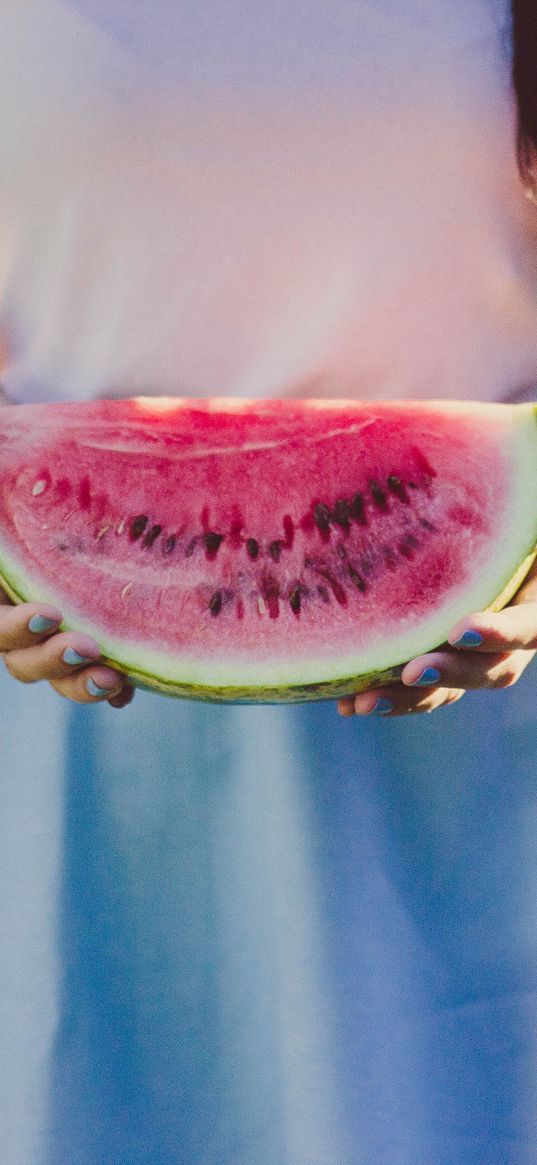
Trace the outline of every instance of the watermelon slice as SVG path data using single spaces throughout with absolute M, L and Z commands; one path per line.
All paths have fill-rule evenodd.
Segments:
M 139 398 L 135 400 L 9 407 L 0 411 L 0 578 L 13 601 L 50 601 L 64 612 L 64 627 L 87 631 L 100 643 L 104 657 L 138 685 L 173 695 L 219 700 L 276 702 L 340 696 L 398 676 L 405 661 L 444 642 L 449 629 L 461 616 L 509 601 L 532 563 L 537 543 L 537 428 L 535 407 L 436 402 L 250 401 L 235 399 L 191 400 Z

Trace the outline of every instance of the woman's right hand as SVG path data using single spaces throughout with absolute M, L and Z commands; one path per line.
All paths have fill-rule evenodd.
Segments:
M 45 604 L 30 603 L 14 606 L 0 590 L 0 656 L 12 677 L 24 683 L 32 683 L 46 679 L 59 694 L 78 703 L 95 703 L 107 700 L 114 708 L 122 708 L 132 701 L 134 691 L 124 677 L 100 661 L 100 648 L 92 638 L 82 633 L 57 631 L 63 617 L 59 610 Z

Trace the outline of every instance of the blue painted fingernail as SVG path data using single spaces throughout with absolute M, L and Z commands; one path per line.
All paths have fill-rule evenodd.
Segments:
M 68 646 L 63 654 L 63 659 L 66 664 L 74 666 L 77 666 L 90 663 L 95 661 L 95 656 L 88 657 L 79 653 L 74 649 Z
M 393 711 L 394 706 L 393 701 L 385 697 L 379 697 L 370 714 L 386 715 Z
M 441 678 L 440 673 L 435 667 L 427 667 L 416 680 L 412 682 L 409 686 L 432 686 L 438 683 Z
M 40 615 L 34 615 L 29 621 L 28 628 L 32 633 L 41 634 L 47 631 L 50 631 L 58 627 L 61 620 Z
M 117 686 L 115 682 L 108 688 L 99 687 L 90 676 L 86 685 L 88 693 L 93 697 L 100 697 L 109 696 Z
M 452 646 L 467 648 L 474 648 L 480 646 L 484 641 L 483 637 L 479 632 L 472 630 L 466 630 L 457 640 L 452 643 Z

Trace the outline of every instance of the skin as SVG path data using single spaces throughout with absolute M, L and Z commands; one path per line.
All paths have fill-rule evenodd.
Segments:
M 467 691 L 479 689 L 504 689 L 516 683 L 537 652 L 537 561 L 511 604 L 499 613 L 481 612 L 469 616 L 452 627 L 445 649 L 417 657 L 406 665 L 402 674 L 402 684 L 386 686 L 351 697 L 342 698 L 338 703 L 339 714 L 346 717 L 373 714 L 379 697 L 387 698 L 393 702 L 393 710 L 383 715 L 387 719 L 407 714 L 430 712 L 460 700 Z M 479 632 L 483 637 L 483 644 L 470 649 L 453 647 L 454 642 L 467 630 Z M 412 686 L 426 668 L 436 668 L 440 673 L 440 681 L 431 686 L 421 687 Z
M 418 657 L 408 663 L 402 672 L 402 684 L 386 686 L 339 700 L 338 709 L 343 717 L 374 714 L 379 697 L 387 698 L 393 702 L 393 710 L 384 714 L 387 719 L 412 713 L 430 712 L 460 700 L 467 690 L 513 687 L 537 652 L 537 562 L 512 603 L 499 613 L 482 612 L 467 617 L 452 628 L 445 649 Z M 79 703 L 89 704 L 106 701 L 114 708 L 122 708 L 131 702 L 135 692 L 116 671 L 101 663 L 98 644 L 88 636 L 73 632 L 49 631 L 38 635 L 28 629 L 29 620 L 35 615 L 55 618 L 60 624 L 62 615 L 58 609 L 41 604 L 22 604 L 14 607 L 0 591 L 0 656 L 12 677 L 24 683 L 47 680 L 58 694 Z M 483 644 L 470 649 L 451 646 L 467 630 L 478 631 L 483 637 Z M 438 683 L 424 687 L 413 686 L 423 671 L 430 667 L 437 668 L 441 677 Z M 65 662 L 62 656 L 69 647 L 92 662 L 74 665 Z M 107 688 L 106 695 L 92 695 L 86 687 L 90 677 L 99 688 Z
M 123 708 L 132 701 L 134 691 L 117 672 L 101 663 L 99 646 L 90 636 L 73 632 L 49 632 L 37 634 L 29 630 L 28 623 L 34 615 L 56 618 L 58 625 L 63 617 L 57 608 L 35 603 L 15 606 L 0 591 L 0 656 L 12 677 L 24 683 L 32 683 L 46 679 L 58 694 L 78 703 L 89 704 L 107 701 L 113 708 Z M 80 655 L 88 657 L 92 663 L 75 665 L 64 662 L 63 654 L 67 648 L 73 649 Z M 104 696 L 94 696 L 86 689 L 89 678 L 100 688 L 108 688 Z

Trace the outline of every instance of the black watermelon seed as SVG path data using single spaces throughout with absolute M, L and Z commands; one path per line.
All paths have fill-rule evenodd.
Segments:
M 420 523 L 426 530 L 431 531 L 435 531 L 436 529 L 435 525 L 426 519 L 420 519 Z
M 387 480 L 388 487 L 397 498 L 403 502 L 408 503 L 408 495 L 404 484 L 400 478 L 396 475 L 390 475 Z
M 175 535 L 170 535 L 166 541 L 164 547 L 164 551 L 166 554 L 171 553 L 174 549 L 176 545 L 177 540 Z
M 345 529 L 348 529 L 351 515 L 351 505 L 344 499 L 338 499 L 335 504 L 334 509 L 334 519 L 338 525 Z
M 249 538 L 246 543 L 247 551 L 251 559 L 255 560 L 258 556 L 259 552 L 259 544 L 255 538 Z
M 148 531 L 143 540 L 143 546 L 147 548 L 151 548 L 158 537 L 162 531 L 162 525 L 155 525 Z
M 282 546 L 281 541 L 275 540 L 270 544 L 269 549 L 269 553 L 274 562 L 278 562 L 280 558 L 281 554 Z
M 371 479 L 369 483 L 373 499 L 379 508 L 386 509 L 387 503 L 387 498 L 379 483 L 372 479 Z
M 223 539 L 223 535 L 212 531 L 209 531 L 204 534 L 204 543 L 209 553 L 216 553 Z
M 213 594 L 209 606 L 210 611 L 213 616 L 217 616 L 220 612 L 222 608 L 222 603 L 223 599 L 222 592 L 218 591 Z
M 136 540 L 141 537 L 148 523 L 148 517 L 145 515 L 138 515 L 132 522 L 130 526 L 130 536 L 132 540 Z
M 289 600 L 291 608 L 294 614 L 297 615 L 300 613 L 301 605 L 301 590 L 299 586 L 295 586 L 291 592 Z
M 404 540 L 406 545 L 413 549 L 418 549 L 419 543 L 415 536 L 411 533 L 407 533 Z
M 352 499 L 351 508 L 351 514 L 353 518 L 363 524 L 365 521 L 365 516 L 364 499 L 362 493 L 357 492 Z
M 348 571 L 349 569 L 349 575 L 353 583 L 362 593 L 366 591 L 366 584 L 364 580 L 360 574 L 349 564 Z
M 409 481 L 406 483 L 409 488 L 413 490 L 417 490 L 419 488 L 417 484 L 413 481 Z
M 314 508 L 314 516 L 317 527 L 322 532 L 327 532 L 330 528 L 331 517 L 329 508 L 324 503 L 318 503 Z

